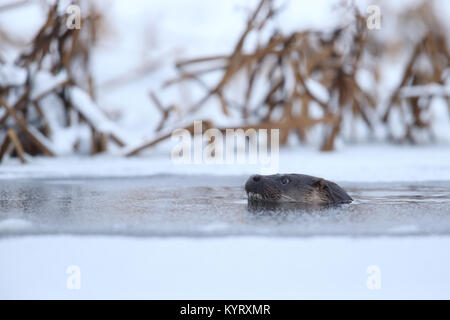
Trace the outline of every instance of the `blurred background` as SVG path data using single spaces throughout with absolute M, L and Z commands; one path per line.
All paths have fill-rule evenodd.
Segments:
M 26 162 L 30 154 L 52 156 L 106 153 L 128 156 L 148 154 L 171 145 L 170 134 L 175 128 L 190 128 L 194 120 L 205 120 L 208 126 L 219 128 L 280 128 L 280 144 L 292 149 L 309 147 L 324 151 L 339 150 L 355 144 L 437 144 L 447 147 L 450 140 L 450 100 L 449 2 L 411 0 L 393 1 L 269 1 L 203 1 L 199 0 L 145 1 L 96 0 L 90 1 L 1 0 L 0 8 L 0 159 L 16 159 Z M 77 8 L 80 14 L 80 29 L 74 24 Z

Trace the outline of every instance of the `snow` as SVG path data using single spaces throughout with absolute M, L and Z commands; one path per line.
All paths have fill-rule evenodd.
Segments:
M 107 119 L 105 115 L 101 113 L 96 104 L 92 100 L 87 93 L 79 88 L 75 87 L 70 87 L 68 90 L 68 95 L 71 102 L 74 108 L 80 112 L 97 130 L 107 133 L 113 130 L 112 129 L 113 125 L 109 119 Z
M 53 90 L 53 89 L 58 88 L 65 82 L 68 80 L 67 74 L 65 72 L 61 72 L 57 75 L 53 75 L 49 72 L 43 71 L 39 71 L 34 77 L 32 84 L 33 84 L 30 96 L 30 100 L 37 100 Z
M 438 96 L 442 96 L 446 97 L 450 96 L 450 86 L 444 86 L 437 84 L 429 84 L 427 85 L 422 85 L 406 87 L 401 89 L 400 93 L 401 97 L 406 98 L 417 97 Z
M 366 182 L 401 181 L 441 181 L 450 180 L 450 147 L 445 145 L 403 146 L 388 146 L 387 145 L 362 145 L 327 153 L 320 152 L 313 148 L 281 149 L 279 159 L 279 172 L 291 172 L 308 174 L 338 181 Z M 93 157 L 76 157 L 72 156 L 55 158 L 35 157 L 32 162 L 22 165 L 15 159 L 7 159 L 0 167 L 0 179 L 61 178 L 73 178 L 90 177 L 94 178 L 111 177 L 136 177 L 157 174 L 195 174 L 224 175 L 250 175 L 256 173 L 261 169 L 258 165 L 244 164 L 191 164 L 173 163 L 170 158 L 170 152 L 161 148 L 153 151 L 148 155 L 127 158 L 109 155 L 101 155 Z
M 50 151 L 54 154 L 55 154 L 55 151 L 53 143 L 45 136 L 38 130 L 34 127 L 29 126 L 28 129 L 34 136 L 37 140 L 39 140 L 42 145 L 43 145 Z
M 126 140 L 121 137 L 122 135 L 116 124 L 115 124 L 110 120 L 106 117 L 95 103 L 89 96 L 86 92 L 81 89 L 77 87 L 68 87 L 68 92 L 69 98 L 74 108 L 82 114 L 86 118 L 88 122 L 92 124 L 94 128 L 106 134 L 113 134 L 117 137 L 123 141 Z
M 316 81 L 310 78 L 308 79 L 307 79 L 305 84 L 308 88 L 308 89 L 313 95 L 316 98 L 323 104 L 327 104 L 330 98 L 327 90 L 323 85 Z
M 309 299 L 313 298 L 334 299 L 395 299 L 450 299 L 450 259 L 447 253 L 450 249 L 450 237 L 400 238 L 259 238 L 254 237 L 193 239 L 183 238 L 153 239 L 92 237 L 47 236 L 0 240 L 0 256 L 9 258 L 0 260 L 0 298 L 6 299 L 17 298 L 44 299 L 52 298 L 65 299 L 120 298 L 135 299 Z M 67 282 L 72 283 L 72 270 L 79 270 L 79 289 L 68 289 Z
M 19 86 L 25 83 L 27 75 L 27 73 L 25 69 L 15 66 L 11 64 L 3 64 L 1 65 L 0 66 L 0 86 L 5 86 L 3 87 L 12 86 Z
M 26 220 L 13 218 L 8 218 L 10 219 L 5 219 L 0 221 L 0 232 L 10 231 L 27 230 L 32 228 L 32 224 L 31 222 Z

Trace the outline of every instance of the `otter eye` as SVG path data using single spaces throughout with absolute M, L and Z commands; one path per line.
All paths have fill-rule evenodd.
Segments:
M 290 181 L 291 180 L 287 177 L 282 177 L 281 179 L 281 183 L 284 185 L 288 184 Z

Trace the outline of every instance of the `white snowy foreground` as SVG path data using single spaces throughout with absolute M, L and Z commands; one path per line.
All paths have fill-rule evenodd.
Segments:
M 360 298 L 364 299 L 399 298 L 450 298 L 450 240 L 449 236 L 395 237 L 329 237 L 297 238 L 277 237 L 147 238 L 92 236 L 39 236 L 0 238 L 0 298 L 113 298 L 190 299 L 235 298 L 257 299 Z M 413 181 L 450 180 L 450 148 L 441 146 L 400 147 L 396 146 L 359 146 L 325 154 L 306 149 L 297 151 L 281 150 L 280 172 L 298 172 L 318 175 L 338 181 L 372 182 L 377 181 Z M 173 165 L 165 152 L 146 157 L 126 158 L 107 156 L 89 158 L 37 158 L 23 166 L 10 159 L 0 167 L 0 179 L 37 178 L 56 178 L 140 176 L 160 173 L 207 174 L 229 175 L 254 173 L 255 168 L 251 166 L 203 165 Z M 74 286 L 78 269 L 80 289 L 67 289 Z
M 411 238 L 263 238 L 217 238 L 195 239 L 189 238 L 161 239 L 48 236 L 6 239 L 0 240 L 0 298 L 32 298 L 39 299 L 54 298 L 69 299 L 90 298 L 207 299 L 299 299 L 326 298 L 389 299 L 394 298 L 417 299 L 450 298 L 450 257 L 450 239 L 437 237 Z M 79 276 L 76 283 L 73 276 Z

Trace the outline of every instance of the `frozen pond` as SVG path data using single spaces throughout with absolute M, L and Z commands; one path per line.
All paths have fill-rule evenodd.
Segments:
M 249 235 L 298 236 L 334 235 L 368 236 L 385 235 L 423 235 L 450 234 L 450 182 L 390 183 L 340 183 L 355 200 L 352 204 L 336 208 L 316 210 L 281 210 L 269 211 L 249 209 L 243 187 L 248 176 L 235 177 L 160 175 L 142 178 L 53 180 L 11 180 L 0 181 L 0 236 L 36 234 L 103 234 L 145 236 L 216 236 Z

